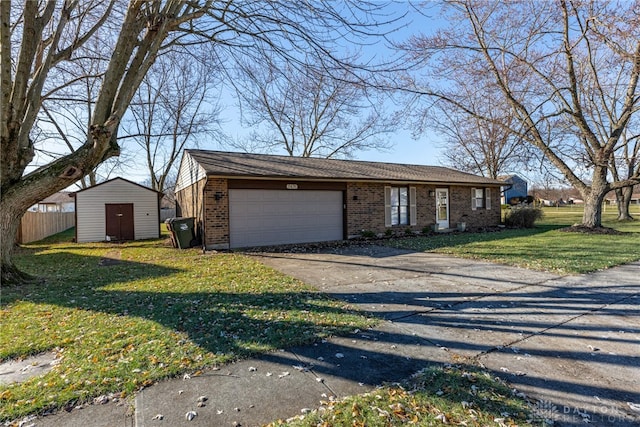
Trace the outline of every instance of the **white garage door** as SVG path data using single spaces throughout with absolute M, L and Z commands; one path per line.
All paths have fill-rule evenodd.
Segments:
M 266 190 L 230 189 L 229 193 L 230 227 L 230 244 L 231 248 L 294 243 L 316 242 L 343 239 L 343 197 L 341 191 Z

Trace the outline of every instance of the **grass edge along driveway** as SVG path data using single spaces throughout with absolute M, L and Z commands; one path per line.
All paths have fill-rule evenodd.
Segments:
M 580 208 L 544 208 L 544 218 L 532 229 L 509 229 L 497 232 L 479 233 L 455 233 L 387 240 L 384 244 L 395 247 L 423 252 L 430 251 L 464 257 L 471 258 L 560 274 L 580 274 L 592 272 L 635 261 L 640 260 L 640 221 L 618 222 L 612 209 L 603 215 L 603 225 L 618 230 L 622 234 L 590 234 L 560 231 L 561 229 L 580 222 L 582 214 Z

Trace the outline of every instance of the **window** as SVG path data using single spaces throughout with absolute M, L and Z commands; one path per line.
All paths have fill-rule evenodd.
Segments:
M 480 188 L 481 189 L 475 188 L 477 189 L 473 189 L 474 195 L 473 193 L 473 197 L 475 200 L 474 204 L 475 208 L 483 208 L 484 206 L 484 201 L 485 197 L 484 193 L 484 189 Z
M 491 197 L 490 188 L 471 188 L 471 196 L 472 210 L 483 209 L 487 209 L 487 210 L 491 209 Z
M 416 187 L 385 187 L 385 226 L 408 225 L 416 225 Z
M 409 225 L 409 206 L 408 187 L 391 187 L 391 225 Z

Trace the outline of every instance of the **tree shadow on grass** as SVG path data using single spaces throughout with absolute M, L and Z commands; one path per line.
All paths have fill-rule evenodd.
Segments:
M 219 284 L 214 272 L 212 278 L 200 277 L 184 278 L 189 270 L 151 263 L 134 262 L 116 258 L 81 255 L 65 252 L 39 255 L 38 267 L 33 270 L 47 279 L 42 283 L 4 289 L 1 305 L 6 306 L 21 301 L 46 304 L 120 316 L 131 316 L 152 321 L 178 332 L 187 334 L 191 340 L 209 352 L 248 355 L 260 347 L 276 349 L 291 343 L 309 342 L 316 338 L 346 329 L 332 316 L 355 315 L 335 304 L 328 304 L 329 298 L 316 292 L 261 289 L 258 281 L 254 289 L 247 289 L 247 293 L 227 291 Z M 181 291 L 171 291 L 171 281 L 180 282 Z M 197 283 L 190 287 L 189 280 Z M 209 278 L 212 284 L 207 291 Z M 206 256 L 201 262 L 207 262 Z
M 58 378 L 58 373 L 64 373 L 66 382 L 80 391 L 88 381 L 93 395 L 126 390 L 130 392 L 164 378 L 276 349 L 313 342 L 322 337 L 352 331 L 355 325 L 368 323 L 361 315 L 351 312 L 334 299 L 298 286 L 297 282 L 275 273 L 276 280 L 242 275 L 243 268 L 251 268 L 251 263 L 237 263 L 237 277 L 227 271 L 224 277 L 217 277 L 215 266 L 205 275 L 206 270 L 163 265 L 161 261 L 146 263 L 102 256 L 81 255 L 67 252 L 40 252 L 35 262 L 31 256 L 29 271 L 46 278 L 45 282 L 3 289 L 0 309 L 6 314 L 0 359 L 10 359 L 54 349 L 64 355 L 57 371 L 45 376 L 62 389 L 68 386 Z M 35 393 L 36 382 L 25 382 L 23 396 L 15 389 L 5 408 L 18 401 L 37 401 L 27 396 Z M 14 417 L 43 410 L 42 403 L 26 404 Z M 216 255 L 201 255 L 193 251 L 199 265 L 215 260 Z M 63 391 L 68 394 L 53 406 L 64 405 L 77 394 Z M 94 384 L 105 379 L 120 378 L 110 383 Z M 254 282 L 247 284 L 234 283 L 243 278 Z M 189 253 L 181 252 L 179 256 L 188 257 Z M 7 417 L 0 409 L 0 419 Z M 289 283 L 298 289 L 287 288 Z

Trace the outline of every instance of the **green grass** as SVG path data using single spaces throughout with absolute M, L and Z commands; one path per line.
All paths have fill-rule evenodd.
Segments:
M 303 284 L 240 254 L 202 254 L 199 249 L 179 250 L 170 247 L 166 239 L 118 244 L 95 243 L 83 244 L 71 243 L 72 231 L 18 249 L 15 261 L 22 270 L 45 279 L 42 283 L 13 287 L 3 287 L 0 296 L 0 361 L 21 358 L 47 351 L 56 351 L 62 360 L 50 373 L 19 384 L 0 386 L 0 420 L 8 420 L 77 402 L 82 402 L 105 393 L 119 393 L 126 396 L 161 379 L 185 373 L 196 374 L 203 369 L 258 353 L 314 341 L 323 337 L 369 327 L 373 321 Z
M 498 232 L 486 233 L 461 233 L 434 235 L 405 239 L 394 239 L 387 242 L 390 246 L 420 251 L 430 251 L 458 256 L 485 260 L 539 270 L 563 274 L 575 274 L 591 272 L 634 261 L 640 260 L 640 221 L 624 222 L 616 221 L 615 208 L 609 207 L 603 216 L 603 225 L 625 233 L 616 235 L 573 233 L 559 231 L 559 229 L 581 222 L 582 212 L 580 207 L 545 208 L 545 216 L 534 229 L 509 229 Z M 634 207 L 633 213 L 639 217 L 638 208 Z
M 291 420 L 272 423 L 270 427 L 280 426 L 299 427 L 332 426 L 332 427 L 351 426 L 383 427 L 413 425 L 420 426 L 440 426 L 446 424 L 472 426 L 523 426 L 544 425 L 542 420 L 535 421 L 527 404 L 522 400 L 514 396 L 510 389 L 502 382 L 494 378 L 488 373 L 471 366 L 448 366 L 441 368 L 430 368 L 419 373 L 401 384 L 386 386 L 364 395 L 352 396 L 338 402 L 325 402 L 321 409 Z

